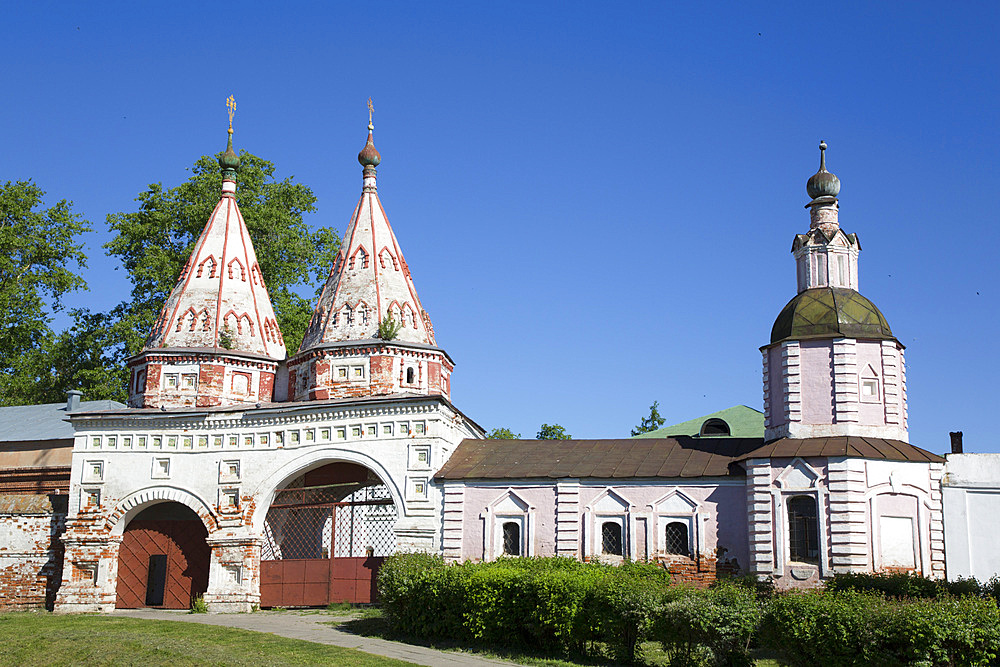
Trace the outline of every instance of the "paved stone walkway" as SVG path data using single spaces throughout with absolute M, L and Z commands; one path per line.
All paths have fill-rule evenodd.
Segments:
M 115 615 L 144 619 L 189 622 L 271 633 L 284 637 L 343 647 L 432 667 L 472 667 L 510 665 L 515 663 L 489 659 L 456 652 L 449 652 L 387 640 L 356 635 L 346 632 L 325 623 L 350 618 L 328 614 L 313 614 L 291 611 L 244 614 L 190 614 L 184 611 L 175 611 L 151 609 L 115 610 Z

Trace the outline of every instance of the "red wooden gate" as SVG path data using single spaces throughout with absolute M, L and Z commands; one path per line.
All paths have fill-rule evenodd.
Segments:
M 288 489 L 279 492 L 266 517 L 261 565 L 260 607 L 322 606 L 333 602 L 368 603 L 376 600 L 376 575 L 385 557 L 394 551 L 396 511 L 385 485 L 377 484 L 359 488 L 352 486 L 345 490 L 342 485 Z M 350 491 L 346 501 L 329 502 L 345 498 L 345 491 Z
M 377 600 L 376 575 L 385 557 L 368 557 L 350 558 L 267 560 L 261 562 L 261 607 L 274 607 L 323 606 L 333 602 L 368 603 Z
M 188 609 L 193 598 L 204 593 L 208 586 L 210 551 L 206 541 L 207 532 L 200 520 L 133 520 L 126 529 L 119 550 L 116 608 L 134 608 L 150 606 L 174 609 Z

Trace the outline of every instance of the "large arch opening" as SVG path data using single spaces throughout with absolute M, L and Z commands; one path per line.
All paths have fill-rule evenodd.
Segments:
M 333 462 L 302 473 L 276 491 L 263 525 L 261 555 L 261 607 L 322 606 L 334 602 L 368 603 L 376 599 L 375 580 L 378 569 L 384 559 L 395 551 L 395 527 L 398 513 L 388 486 L 372 471 L 364 466 L 348 462 Z
M 155 607 L 173 609 L 188 609 L 195 598 L 205 593 L 208 587 L 209 568 L 211 552 L 206 540 L 208 532 L 199 516 L 187 506 L 173 501 L 154 504 L 140 511 L 126 525 L 119 548 L 116 593 L 116 608 Z

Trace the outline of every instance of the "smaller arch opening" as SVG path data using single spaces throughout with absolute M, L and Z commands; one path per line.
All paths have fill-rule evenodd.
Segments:
M 503 554 L 509 556 L 521 556 L 521 532 L 519 523 L 514 521 L 509 521 L 504 523 L 502 527 L 503 533 Z
M 729 424 L 724 420 L 717 418 L 712 418 L 707 420 L 703 423 L 699 434 L 702 436 L 731 436 L 731 430 Z
M 413 384 L 415 375 L 413 367 L 407 369 L 406 374 L 406 384 Z

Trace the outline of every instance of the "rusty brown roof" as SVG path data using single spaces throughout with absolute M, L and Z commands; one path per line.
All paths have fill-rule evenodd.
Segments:
M 752 458 L 812 457 L 843 457 L 922 462 L 945 462 L 942 457 L 902 441 L 858 436 L 777 440 L 766 444 L 759 438 L 703 438 L 678 436 L 670 438 L 595 440 L 464 440 L 436 475 L 436 479 L 617 478 L 680 478 L 740 476 L 745 472 L 737 462 Z
M 730 465 L 738 458 L 762 445 L 760 438 L 697 438 L 678 436 L 673 438 L 622 439 L 610 440 L 464 440 L 436 475 L 437 479 L 579 478 L 670 478 L 715 477 L 744 474 L 740 467 Z
M 740 459 L 756 458 L 799 457 L 844 457 L 921 462 L 945 462 L 943 457 L 902 441 L 870 437 L 852 436 L 840 436 L 836 437 L 796 439 L 784 438 L 766 444 L 756 450 L 742 455 Z

